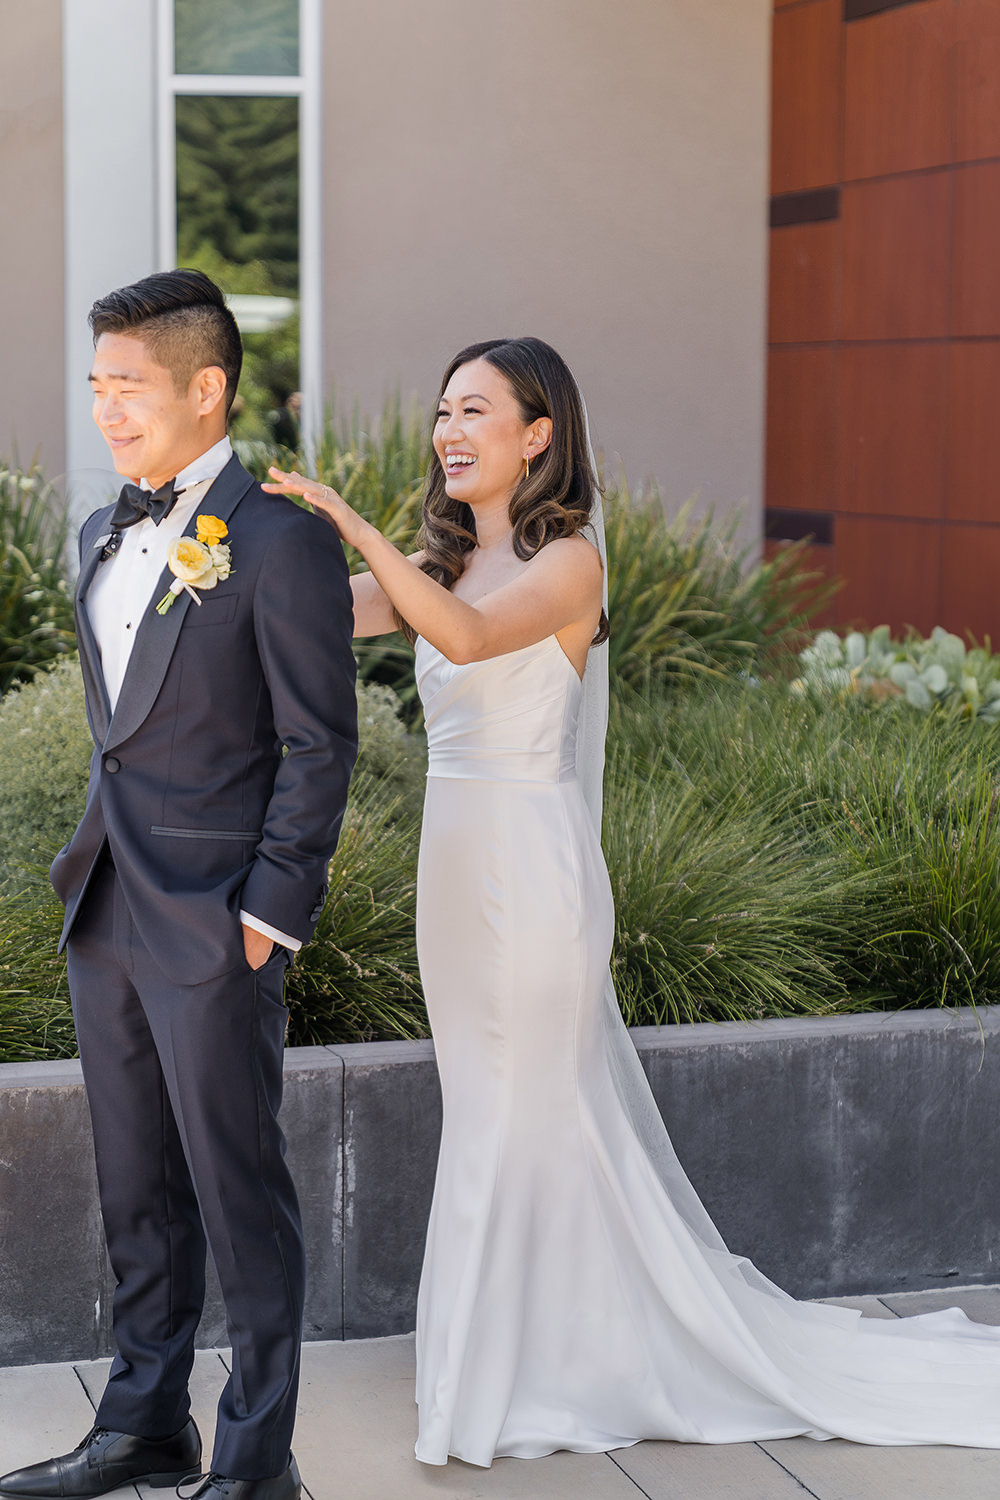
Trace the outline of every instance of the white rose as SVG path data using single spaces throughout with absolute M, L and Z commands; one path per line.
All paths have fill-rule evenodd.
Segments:
M 183 536 L 170 543 L 167 554 L 168 566 L 175 577 L 185 584 L 202 589 L 210 589 L 216 586 L 218 579 L 210 549 L 194 538 Z

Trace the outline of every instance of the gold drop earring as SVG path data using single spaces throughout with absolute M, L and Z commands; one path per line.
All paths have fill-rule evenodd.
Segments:
M 530 457 L 527 453 L 525 456 L 525 480 L 527 480 L 529 476 L 530 470 Z

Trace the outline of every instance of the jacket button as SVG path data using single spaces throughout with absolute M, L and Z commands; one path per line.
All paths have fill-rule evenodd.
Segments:
M 108 773 L 115 774 L 121 769 L 121 763 L 116 757 L 109 755 L 104 758 L 104 767 Z

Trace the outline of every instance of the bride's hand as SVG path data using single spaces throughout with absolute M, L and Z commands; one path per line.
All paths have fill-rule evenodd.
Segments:
M 269 494 L 294 494 L 303 498 L 335 527 L 344 541 L 360 549 L 362 535 L 369 525 L 330 487 L 305 477 L 294 471 L 287 473 L 272 465 L 269 470 L 274 482 L 261 485 L 262 489 Z

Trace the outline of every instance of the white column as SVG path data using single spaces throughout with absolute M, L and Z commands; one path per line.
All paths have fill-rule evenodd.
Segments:
M 105 444 L 91 418 L 87 377 L 94 348 L 86 317 L 95 298 L 151 273 L 156 267 L 156 0 L 63 0 L 66 247 L 66 382 L 67 476 L 73 512 L 86 513 L 116 491 L 118 482 Z
M 322 0 L 300 0 L 300 73 L 303 81 L 300 105 L 300 259 L 300 380 L 303 399 L 302 430 L 307 458 L 311 467 L 323 426 L 323 296 L 322 273 L 323 258 L 322 235 Z

